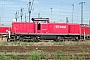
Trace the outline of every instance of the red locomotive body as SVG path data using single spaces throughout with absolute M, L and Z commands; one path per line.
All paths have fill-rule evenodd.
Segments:
M 85 24 L 86 25 L 81 25 L 81 36 L 83 36 L 84 40 L 85 38 L 90 39 L 90 26 Z
M 90 35 L 90 27 L 88 26 L 82 26 L 81 31 L 81 32 L 83 36 L 85 32 L 86 35 Z
M 88 31 L 90 28 L 90 27 L 83 27 L 79 24 L 65 23 L 51 23 L 49 22 L 49 18 L 32 18 L 32 21 L 34 22 L 14 22 L 12 23 L 11 32 L 10 39 L 19 40 L 35 41 L 38 41 L 42 39 L 46 39 L 47 41 L 47 39 L 52 40 L 52 39 L 56 41 L 67 40 L 77 40 L 81 39 L 81 37 L 85 37 L 87 35 L 89 35 L 90 33 L 90 31 Z M 84 36 L 84 32 L 84 30 L 86 35 Z
M 0 27 L 0 35 L 2 38 L 3 40 L 3 37 L 10 37 L 8 36 L 9 34 L 8 33 L 11 29 L 11 27 L 2 25 Z
M 26 32 L 26 34 L 30 33 L 34 33 L 34 23 L 21 22 L 13 22 L 12 24 L 12 28 L 11 32 L 17 34 L 25 34 Z
M 49 22 L 48 27 L 49 32 L 47 33 L 57 34 L 61 34 L 59 35 L 63 34 L 67 35 L 68 33 L 68 24 L 66 23 L 50 23 Z
M 74 35 L 80 35 L 80 31 L 81 27 L 80 24 L 69 24 L 69 34 Z
M 8 32 L 10 29 L 10 27 L 8 26 L 0 26 L 0 34 L 5 35 L 3 34 L 8 34 Z

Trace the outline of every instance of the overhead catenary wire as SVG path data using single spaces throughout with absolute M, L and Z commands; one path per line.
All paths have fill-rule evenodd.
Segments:
M 61 5 L 59 1 L 58 3 L 57 1 L 57 4 L 53 6 L 52 4 L 55 3 L 56 3 L 56 2 L 50 1 L 52 2 L 46 2 L 50 4 L 50 5 L 49 7 L 46 3 L 45 5 L 44 2 L 40 2 L 40 4 L 36 3 L 34 4 L 34 8 L 35 8 L 33 12 L 32 11 L 31 19 L 33 17 L 37 17 L 37 13 L 40 12 L 42 17 L 49 17 L 50 19 L 50 8 L 53 7 L 54 8 L 53 11 L 53 20 L 58 20 L 62 19 L 62 20 L 66 18 L 64 17 L 69 17 L 70 20 L 72 20 L 72 7 L 65 7 L 67 6 L 71 6 L 72 3 L 70 2 L 71 3 L 67 2 L 61 2 Z M 25 2 L 21 3 L 15 3 L 11 4 L 13 3 L 7 4 L 7 1 L 5 1 L 5 5 L 3 5 L 3 7 L 2 11 L 3 9 L 2 14 L 3 12 L 2 16 L 2 20 L 7 21 L 9 22 L 11 19 L 11 22 L 14 16 L 16 11 L 19 11 L 20 13 L 20 8 L 23 7 L 25 8 L 23 12 L 25 15 L 26 11 L 28 11 L 27 7 L 27 3 L 29 2 L 23 3 Z M 75 5 L 74 15 L 74 19 L 75 21 L 78 15 L 78 19 L 76 20 L 80 20 L 80 16 L 81 18 L 79 10 L 76 8 L 80 6 L 78 5 L 80 4 L 76 3 L 74 4 L 78 4 L 76 7 Z M 90 18 L 89 17 L 90 13 L 88 8 L 87 11 L 85 11 L 83 12 L 84 16 L 84 20 L 86 20 L 87 16 L 89 21 Z M 27 15 L 28 20 L 29 19 L 29 15 Z M 88 7 L 88 4 L 84 4 L 87 6 Z M 25 20 L 25 16 L 24 18 L 21 19 Z M 3 3 L 0 3 L 1 6 Z M 17 19 L 20 20 L 20 17 Z M 5 0 L 1 0 L 3 1 Z M 60 11 L 61 9 L 61 13 Z M 77 10 L 79 11 L 76 11 Z M 43 13 L 44 12 L 46 13 Z

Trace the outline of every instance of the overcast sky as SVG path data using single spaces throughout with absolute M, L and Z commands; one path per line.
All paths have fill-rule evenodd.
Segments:
M 50 18 L 50 21 L 53 22 L 66 22 L 66 18 L 67 16 L 70 23 L 72 22 L 72 11 L 73 7 L 72 4 L 75 4 L 74 9 L 73 17 L 74 23 L 80 23 L 81 21 L 81 4 L 78 3 L 83 2 L 85 2 L 84 6 L 84 10 L 83 10 L 84 12 L 83 17 L 84 15 L 84 19 L 83 23 L 87 23 L 88 24 L 89 19 L 90 21 L 90 10 L 89 5 L 90 7 L 90 1 L 88 0 L 34 0 L 32 13 L 31 14 L 31 18 L 34 17 L 38 17 L 38 13 L 40 13 L 40 17 L 45 17 Z M 25 21 L 25 14 L 26 12 L 27 20 L 28 21 L 29 21 L 28 18 L 28 4 L 29 0 L 0 0 L 0 15 L 1 19 L 0 20 L 0 24 L 9 25 L 11 25 L 11 23 L 15 17 L 15 12 L 17 11 L 19 12 L 18 15 L 19 19 L 18 17 L 18 21 L 22 21 L 20 19 L 20 12 L 21 7 L 24 8 L 23 11 L 23 21 Z M 51 11 L 51 7 L 52 9 L 52 14 Z

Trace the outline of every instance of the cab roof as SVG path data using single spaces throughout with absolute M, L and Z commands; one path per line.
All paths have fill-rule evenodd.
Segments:
M 49 20 L 49 18 L 32 18 L 32 21 L 45 21 Z

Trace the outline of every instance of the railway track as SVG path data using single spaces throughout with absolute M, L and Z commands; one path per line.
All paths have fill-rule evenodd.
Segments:
M 69 52 L 81 53 L 82 52 L 90 52 L 90 45 L 79 45 L 75 46 L 0 46 L 0 52 L 5 52 L 3 51 L 10 52 L 14 52 L 12 51 L 21 52 L 25 52 L 29 51 L 38 50 L 46 52 L 54 52 L 58 51 Z
M 15 56 L 19 56 L 20 58 L 20 59 L 24 60 L 28 57 L 31 57 L 33 55 L 29 53 L 32 51 L 46 52 L 49 52 L 49 54 L 41 54 L 39 55 L 41 60 L 46 59 L 44 58 L 48 56 L 48 59 L 53 60 L 56 56 L 59 60 L 60 57 L 69 57 L 70 59 L 74 59 L 73 58 L 78 56 L 83 58 L 85 60 L 90 60 L 90 45 L 79 45 L 75 46 L 0 46 L 0 56 L 3 55 L 3 52 L 5 56 L 9 56 L 13 58 Z M 59 54 L 50 54 L 54 52 L 57 52 Z M 61 53 L 64 52 L 63 54 Z
M 59 59 L 62 57 L 70 57 L 68 58 L 72 59 L 79 57 L 82 57 L 83 60 L 90 60 L 90 54 L 71 54 L 73 55 L 69 54 L 67 55 L 63 54 L 59 55 L 50 54 L 46 55 L 45 54 L 43 55 L 39 55 L 39 57 L 41 60 L 46 59 L 46 58 L 48 55 L 48 59 L 52 60 L 56 58 Z M 21 59 L 24 60 L 26 60 L 27 57 L 31 57 L 33 55 L 4 55 L 7 56 L 11 56 L 9 57 L 13 58 L 17 56 Z

